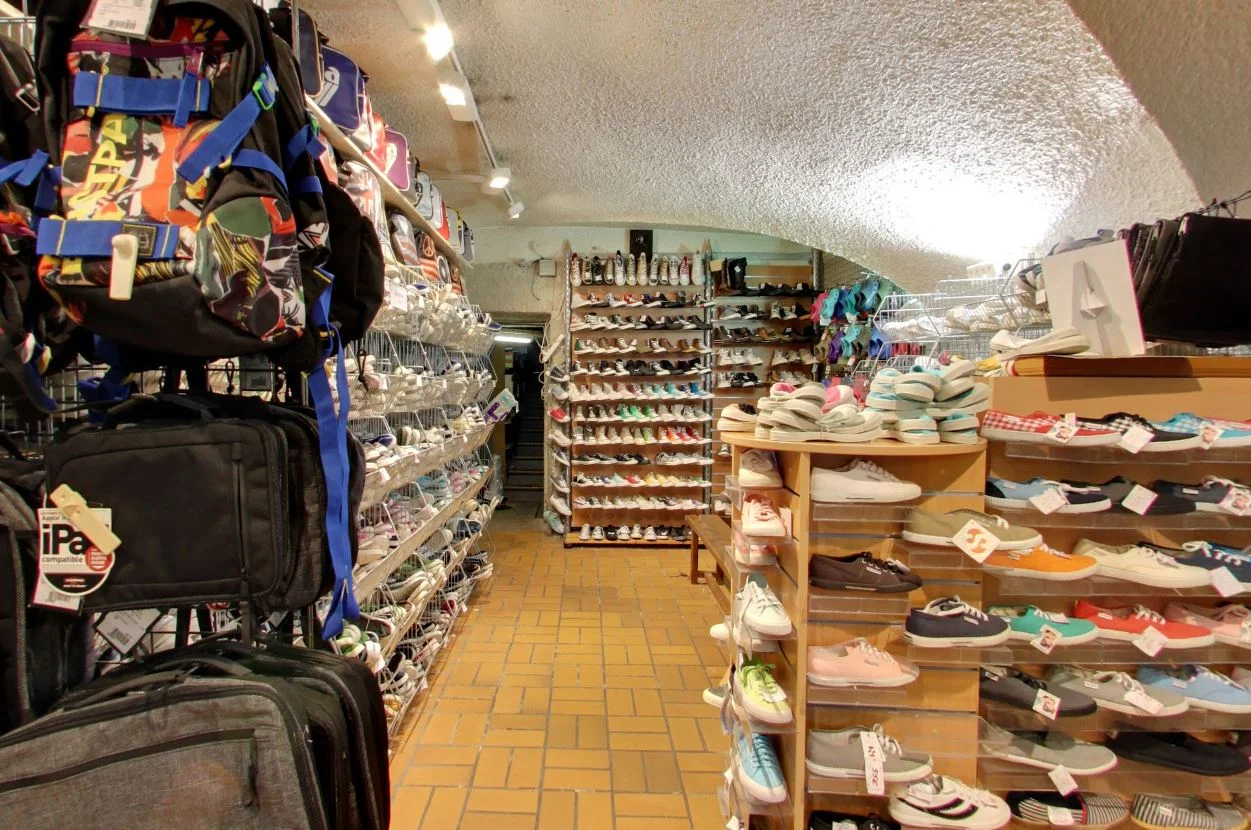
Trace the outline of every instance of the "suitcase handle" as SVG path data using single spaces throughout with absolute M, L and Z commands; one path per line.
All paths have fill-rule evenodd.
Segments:
M 112 407 L 106 412 L 102 429 L 112 429 L 123 423 L 143 417 L 151 417 L 151 413 L 144 412 L 144 408 L 150 408 L 154 404 L 176 407 L 198 416 L 201 421 L 207 422 L 213 420 L 213 414 L 210 408 L 203 403 L 182 395 L 162 393 L 151 395 L 136 395 Z

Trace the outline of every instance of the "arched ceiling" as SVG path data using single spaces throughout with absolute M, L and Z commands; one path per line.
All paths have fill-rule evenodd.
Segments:
M 853 3 L 824 0 L 619 0 L 442 0 L 442 9 L 501 164 L 513 169 L 513 195 L 526 204 L 522 225 L 647 224 L 706 226 L 770 234 L 822 248 L 872 267 L 918 290 L 976 258 L 1001 259 L 1064 236 L 1180 212 L 1197 204 L 1196 188 L 1173 146 L 1092 34 L 1064 0 L 880 0 Z M 336 46 L 351 54 L 371 75 L 370 92 L 387 119 L 407 135 L 428 169 L 482 172 L 482 162 L 464 125 L 453 125 L 437 92 L 430 60 L 393 0 L 303 0 Z M 474 185 L 444 181 L 440 186 L 477 228 L 506 222 L 502 199 L 482 195 Z M 1123 1 L 1073 0 L 1082 13 L 1110 22 Z M 1203 15 L 1198 3 L 1181 17 Z

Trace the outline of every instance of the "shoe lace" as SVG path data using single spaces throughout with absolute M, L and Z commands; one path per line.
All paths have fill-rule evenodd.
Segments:
M 1205 556 L 1219 562 L 1226 562 L 1231 564 L 1244 562 L 1243 557 L 1215 549 L 1211 544 L 1205 541 L 1199 541 L 1197 542 L 1189 542 L 1183 543 L 1183 549 L 1194 552 L 1200 552 Z
M 876 477 L 889 481 L 896 480 L 894 476 L 882 467 L 871 461 L 864 459 L 859 459 L 854 463 L 865 471 Z
M 910 573 L 909 567 L 904 563 L 892 557 L 888 557 L 884 560 L 881 560 L 884 565 L 900 573 Z
M 863 638 L 858 638 L 853 641 L 852 647 L 858 649 L 863 652 L 866 656 L 880 660 L 893 665 L 897 662 L 893 655 L 873 645 L 867 640 Z
M 1151 560 L 1156 563 L 1171 567 L 1177 567 L 1179 564 L 1173 558 L 1154 548 L 1142 546 L 1136 546 L 1128 552 L 1139 555 Z
M 961 612 L 980 620 L 987 620 L 989 619 L 986 613 L 979 609 L 974 607 L 963 601 L 958 596 L 954 596 L 942 602 L 947 609 Z
M 746 663 L 738 670 L 745 683 L 757 685 L 763 693 L 767 695 L 776 694 L 780 689 L 772 674 L 772 667 L 768 664 L 762 661 Z
M 1035 608 L 1034 613 L 1038 616 L 1053 622 L 1063 622 L 1067 621 L 1066 615 L 1059 613 L 1043 611 L 1043 610 Z
M 1134 615 L 1136 618 L 1143 619 L 1155 623 L 1165 623 L 1166 621 L 1164 616 L 1157 612 L 1140 605 L 1135 608 Z
M 1204 486 L 1220 485 L 1230 487 L 1236 487 L 1241 486 L 1231 479 L 1213 475 L 1207 475 L 1199 483 Z
M 1145 694 L 1145 690 L 1142 684 L 1137 680 L 1125 672 L 1113 672 L 1115 679 L 1127 692 L 1137 692 Z
M 901 745 L 896 739 L 886 734 L 881 724 L 874 724 L 871 731 L 876 734 L 883 749 L 889 755 L 902 756 L 903 752 Z

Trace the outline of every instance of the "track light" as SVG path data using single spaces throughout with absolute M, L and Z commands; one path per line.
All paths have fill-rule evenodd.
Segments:
M 495 342 L 510 344 L 528 344 L 533 342 L 533 337 L 510 334 L 496 334 L 494 337 Z
M 451 51 L 454 44 L 452 34 L 445 23 L 439 22 L 427 28 L 421 38 L 431 59 L 436 63 L 442 61 Z
M 496 167 L 491 170 L 487 180 L 488 187 L 494 190 L 501 190 L 509 185 L 511 178 L 511 172 L 510 168 L 502 167 Z
M 477 120 L 477 109 L 468 81 L 462 73 L 454 70 L 442 70 L 437 73 L 437 80 L 440 93 L 448 107 L 452 120 L 471 122 Z
M 462 107 L 466 105 L 466 98 L 464 90 L 458 86 L 447 83 L 440 83 L 439 88 L 440 92 L 446 103 L 449 107 Z
M 521 214 L 524 209 L 524 204 L 520 202 L 512 203 L 508 210 L 508 215 L 510 219 L 517 219 Z

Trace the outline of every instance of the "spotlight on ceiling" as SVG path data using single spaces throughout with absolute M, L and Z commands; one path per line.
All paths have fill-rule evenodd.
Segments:
M 440 93 L 448 107 L 452 120 L 470 122 L 477 120 L 477 108 L 467 78 L 460 72 L 449 70 L 444 70 L 437 73 L 437 80 Z
M 509 185 L 511 178 L 511 172 L 510 168 L 502 167 L 495 167 L 490 172 L 487 183 L 488 187 L 494 190 L 501 190 Z
M 423 42 L 431 59 L 436 63 L 442 61 L 451 51 L 454 44 L 452 34 L 446 23 L 438 22 L 426 29 L 422 37 Z
M 496 334 L 494 337 L 495 342 L 510 344 L 528 344 L 533 342 L 533 337 L 510 334 Z
M 510 219 L 518 219 L 524 209 L 524 204 L 520 202 L 512 203 L 508 210 L 508 215 Z

